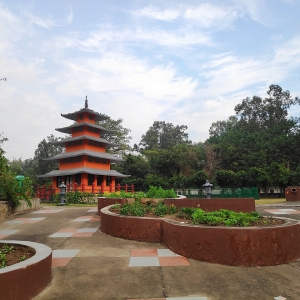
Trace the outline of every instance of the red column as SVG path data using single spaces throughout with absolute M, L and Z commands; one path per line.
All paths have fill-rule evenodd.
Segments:
M 128 186 L 129 185 L 125 184 L 125 192 L 128 192 Z
M 131 192 L 134 193 L 134 184 L 132 184 L 131 187 Z
M 121 189 L 121 187 L 119 183 L 117 185 L 117 191 L 120 191 Z
M 83 182 L 81 186 L 82 188 L 82 192 L 84 192 L 85 186 Z
M 92 193 L 96 192 L 94 190 L 94 186 L 95 186 L 93 181 L 92 186 Z

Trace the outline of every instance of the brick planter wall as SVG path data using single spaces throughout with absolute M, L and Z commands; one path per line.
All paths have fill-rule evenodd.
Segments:
M 286 219 L 287 223 L 279 226 L 265 227 L 249 227 L 245 228 L 227 227 L 213 227 L 182 224 L 168 219 L 160 218 L 151 218 L 123 216 L 110 212 L 109 207 L 101 208 L 100 214 L 101 218 L 101 231 L 112 236 L 140 241 L 153 242 L 160 242 L 176 253 L 187 257 L 202 261 L 227 265 L 242 266 L 268 266 L 286 263 L 300 259 L 300 222 L 290 219 Z

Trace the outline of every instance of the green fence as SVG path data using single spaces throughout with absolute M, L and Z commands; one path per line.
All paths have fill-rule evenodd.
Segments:
M 241 188 L 230 188 L 226 187 L 220 188 L 221 187 L 212 188 L 212 191 L 211 198 L 249 198 L 251 197 L 256 199 L 257 201 L 259 198 L 259 194 L 258 189 L 257 187 Z M 186 196 L 188 198 L 206 198 L 205 191 L 203 188 L 189 188 L 185 189 L 176 189 L 177 194 Z

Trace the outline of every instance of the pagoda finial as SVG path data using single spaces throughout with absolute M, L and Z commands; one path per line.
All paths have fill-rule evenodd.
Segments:
M 86 95 L 85 104 L 85 109 L 89 108 L 88 107 L 88 100 Z

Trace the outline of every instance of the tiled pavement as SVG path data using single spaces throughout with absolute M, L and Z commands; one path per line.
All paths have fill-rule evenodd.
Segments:
M 281 294 L 290 300 L 300 298 L 300 289 L 298 283 L 300 264 L 295 263 L 282 266 L 258 268 L 241 268 L 211 264 L 195 261 L 178 255 L 167 249 L 163 245 L 123 240 L 105 235 L 99 229 L 100 219 L 95 208 L 78 208 L 64 207 L 63 209 L 47 208 L 32 212 L 23 213 L 4 221 L 0 221 L 0 239 L 20 239 L 44 243 L 53 249 L 52 255 L 53 281 L 35 300 L 71 299 L 134 300 L 217 300 L 272 299 Z M 268 214 L 288 214 L 292 217 L 300 217 L 299 211 L 295 209 L 271 209 L 262 208 Z M 43 218 L 29 218 L 33 214 L 48 214 Z M 290 292 L 293 297 L 286 297 Z
M 276 215 L 284 215 L 288 214 L 286 215 L 300 214 L 300 210 L 292 209 L 266 209 L 263 211 Z
M 155 266 L 190 266 L 188 259 L 176 254 L 168 249 L 133 249 L 130 256 L 129 267 Z
M 61 229 L 57 232 L 49 236 L 52 238 L 56 238 L 75 237 L 91 237 L 97 231 L 99 227 L 95 227 L 97 228 L 83 228 L 79 229 L 73 228 L 67 228 Z

